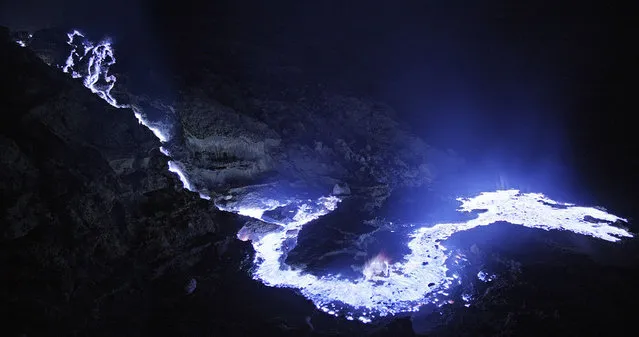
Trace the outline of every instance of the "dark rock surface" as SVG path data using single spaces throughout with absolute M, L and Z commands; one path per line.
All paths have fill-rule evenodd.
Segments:
M 28 49 L 19 47 L 9 39 L 8 32 L 2 29 L 0 39 L 0 73 L 7 86 L 2 92 L 0 122 L 0 261 L 2 268 L 0 299 L 4 320 L 3 335 L 55 336 L 72 335 L 122 335 L 143 333 L 146 328 L 144 321 L 120 321 L 121 315 L 138 315 L 122 309 L 129 305 L 140 305 L 153 280 L 179 273 L 195 265 L 204 254 L 214 263 L 229 252 L 228 234 L 234 231 L 232 218 L 219 213 L 211 203 L 200 199 L 196 194 L 184 191 L 176 177 L 167 170 L 167 159 L 158 151 L 159 143 L 150 131 L 140 126 L 129 111 L 111 107 L 76 81 L 44 63 Z M 100 326 L 111 320 L 123 325 L 111 324 L 104 331 Z M 221 228 L 220 223 L 225 216 L 228 227 Z
M 390 108 L 364 100 L 325 93 L 317 94 L 316 101 L 274 100 L 255 96 L 243 97 L 243 107 L 229 107 L 212 98 L 215 94 L 198 90 L 183 93 L 172 103 L 182 125 L 178 132 L 183 135 L 182 142 L 172 144 L 171 155 L 184 164 L 195 185 L 208 193 L 220 192 L 232 187 L 239 187 L 259 183 L 288 182 L 290 187 L 329 193 L 335 184 L 349 184 L 353 194 L 370 196 L 372 208 L 379 206 L 392 190 L 401 187 L 426 187 L 434 177 L 428 163 L 429 147 L 419 139 L 409 134 L 394 120 Z M 203 88 L 214 86 L 203 82 Z
M 427 163 L 428 146 L 402 129 L 392 117 L 388 107 L 349 97 L 325 94 L 320 95 L 315 102 L 279 101 L 253 97 L 246 98 L 247 106 L 240 110 L 225 106 L 215 101 L 201 102 L 203 94 L 182 96 L 176 108 L 181 117 L 186 149 L 185 157 L 181 161 L 191 163 L 189 170 L 200 182 L 200 186 L 213 189 L 256 180 L 262 177 L 266 181 L 286 179 L 298 185 L 329 191 L 335 183 L 344 182 L 352 186 L 354 193 L 366 193 L 370 188 L 381 187 L 390 192 L 395 188 L 406 186 L 418 187 L 425 186 L 433 179 Z M 210 121 L 205 123 L 200 122 L 202 118 Z
M 379 208 L 392 192 L 399 188 L 424 188 L 440 175 L 458 169 L 464 162 L 453 153 L 434 149 L 409 132 L 407 126 L 400 123 L 392 107 L 372 99 L 335 93 L 309 78 L 302 69 L 267 47 L 251 45 L 236 41 L 205 41 L 197 53 L 187 52 L 177 61 L 181 66 L 172 77 L 157 75 L 154 68 L 144 75 L 124 61 L 124 65 L 116 64 L 110 72 L 119 78 L 113 92 L 120 103 L 132 104 L 142 109 L 149 119 L 162 125 L 172 136 L 172 141 L 165 145 L 172 157 L 182 165 L 196 189 L 210 195 L 227 192 L 229 188 L 266 184 L 279 190 L 281 195 L 296 196 L 299 191 L 329 194 L 336 184 L 349 186 L 350 193 L 368 198 L 367 209 Z M 27 42 L 40 58 L 52 65 L 64 64 L 64 56 L 71 48 L 58 29 L 36 31 Z M 146 90 L 138 90 L 135 82 L 161 82 L 166 86 L 180 88 L 168 94 L 152 91 L 152 85 L 145 85 Z M 248 60 L 268 64 L 265 69 L 256 69 L 255 74 L 246 74 L 244 67 Z M 224 50 L 209 55 L 207 50 Z

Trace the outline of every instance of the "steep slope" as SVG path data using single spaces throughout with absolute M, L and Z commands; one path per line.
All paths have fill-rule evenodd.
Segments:
M 158 149 L 160 144 L 150 131 L 140 125 L 128 111 L 113 108 L 62 72 L 46 64 L 31 51 L 12 42 L 7 31 L 0 30 L 0 70 L 6 90 L 1 93 L 2 111 L 0 118 L 0 262 L 3 270 L 0 279 L 0 299 L 7 335 L 112 335 L 121 332 L 133 333 L 138 329 L 146 329 L 144 321 L 127 323 L 121 318 L 136 314 L 126 308 L 145 299 L 141 291 L 152 281 L 172 273 L 177 274 L 198 262 L 201 255 L 205 253 L 213 265 L 228 245 L 227 235 L 234 232 L 232 216 L 223 234 L 219 222 L 228 215 L 220 214 L 212 204 L 183 189 L 178 179 L 168 171 L 167 159 Z M 121 322 L 102 331 L 99 326 L 110 319 Z

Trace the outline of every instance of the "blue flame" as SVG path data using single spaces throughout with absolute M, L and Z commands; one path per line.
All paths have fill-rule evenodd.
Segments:
M 72 47 L 64 65 L 60 67 L 64 73 L 69 73 L 74 78 L 82 78 L 84 86 L 114 107 L 131 109 L 138 122 L 148 128 L 163 144 L 170 140 L 170 136 L 163 126 L 148 120 L 140 107 L 121 104 L 112 96 L 111 92 L 117 80 L 116 76 L 110 73 L 110 67 L 116 63 L 114 51 L 110 39 L 105 39 L 96 44 L 86 39 L 85 35 L 77 30 L 67 33 L 67 44 Z M 173 161 L 168 161 L 169 170 L 177 175 L 185 188 L 190 191 L 195 191 L 181 165 Z M 159 149 L 164 155 L 169 156 L 169 152 L 163 147 Z M 207 195 L 200 193 L 200 197 L 204 199 L 211 199 Z M 80 42 L 75 40 L 80 37 Z M 78 51 L 82 46 L 82 52 Z
M 269 286 L 293 288 L 298 290 L 321 310 L 329 314 L 355 318 L 367 324 L 377 317 L 417 311 L 423 304 L 432 303 L 440 306 L 448 302 L 441 299 L 449 295 L 448 289 L 460 280 L 457 273 L 448 276 L 448 262 L 457 262 L 461 257 L 451 254 L 443 242 L 455 233 L 499 222 L 505 222 L 526 227 L 548 230 L 565 230 L 613 242 L 632 235 L 627 231 L 611 224 L 615 222 L 628 220 L 610 214 L 597 208 L 577 206 L 573 204 L 556 202 L 539 193 L 521 193 L 517 190 L 499 190 L 494 192 L 484 192 L 472 198 L 460 198 L 459 212 L 483 211 L 474 218 L 465 222 L 429 225 L 423 224 L 406 238 L 410 253 L 389 266 L 388 272 L 364 275 L 356 279 L 348 279 L 335 275 L 315 276 L 285 264 L 283 256 L 291 247 L 284 248 L 285 242 L 295 241 L 301 227 L 335 209 L 340 200 L 336 197 L 327 197 L 301 204 L 292 220 L 281 228 L 262 237 L 254 238 L 252 243 L 256 253 L 254 262 L 256 267 L 252 276 Z M 265 210 L 253 206 L 239 209 L 238 213 L 263 220 L 262 215 Z M 477 276 L 487 283 L 496 277 L 481 271 Z

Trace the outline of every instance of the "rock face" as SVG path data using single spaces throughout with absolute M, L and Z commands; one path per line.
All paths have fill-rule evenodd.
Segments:
M 229 40 L 218 45 L 202 45 L 203 50 L 227 50 L 259 64 L 266 62 L 268 69 L 255 69 L 255 74 L 245 75 L 243 66 L 215 53 L 204 58 L 195 53 L 184 53 L 186 58 L 176 61 L 180 66 L 174 79 L 158 79 L 173 87 L 181 88 L 170 95 L 134 92 L 122 86 L 131 77 L 139 75 L 138 69 L 117 68 L 119 81 L 113 91 L 119 100 L 142 108 L 153 122 L 164 123 L 174 136 L 165 147 L 185 171 L 195 189 L 210 195 L 229 194 L 227 190 L 251 186 L 267 186 L 278 189 L 281 195 L 300 198 L 303 193 L 329 194 L 336 183 L 350 186 L 347 194 L 368 199 L 364 207 L 370 210 L 380 207 L 395 189 L 426 187 L 441 173 L 457 165 L 453 155 L 435 150 L 413 135 L 398 121 L 392 108 L 374 100 L 335 93 L 316 83 L 300 68 L 278 57 L 269 48 L 249 47 Z M 43 30 L 28 38 L 27 43 L 46 63 L 63 64 L 63 56 L 70 47 L 56 30 Z M 129 161 L 118 161 L 115 165 L 130 167 Z
M 369 210 L 379 208 L 393 191 L 399 188 L 416 188 L 427 187 L 435 177 L 435 170 L 429 162 L 433 149 L 411 134 L 394 119 L 393 111 L 387 106 L 371 101 L 328 93 L 323 91 L 308 93 L 306 97 L 286 98 L 275 100 L 267 93 L 252 93 L 236 98 L 245 103 L 237 106 L 224 105 L 215 99 L 217 93 L 192 90 L 181 94 L 174 104 L 180 123 L 178 132 L 183 138 L 171 144 L 170 150 L 173 157 L 183 163 L 194 185 L 208 194 L 228 193 L 229 189 L 258 185 L 278 189 L 280 196 L 301 198 L 304 193 L 328 194 L 332 191 L 341 195 L 350 195 L 366 199 L 362 206 Z M 215 83 L 200 83 L 201 88 L 216 87 Z M 348 187 L 334 190 L 335 184 Z
M 201 188 L 217 191 L 252 183 L 272 172 L 276 166 L 276 157 L 280 148 L 281 140 L 278 134 L 272 130 L 264 123 L 240 114 L 216 101 L 206 97 L 204 93 L 199 90 L 193 90 L 181 97 L 175 106 L 180 122 L 178 127 L 183 137 L 182 141 L 172 147 L 172 152 L 176 158 L 185 164 L 195 184 Z
M 429 147 L 419 139 L 409 134 L 393 119 L 392 110 L 386 106 L 350 97 L 321 93 L 314 102 L 278 101 L 254 97 L 245 99 L 249 103 L 241 110 L 223 105 L 212 99 L 203 100 L 204 94 L 191 93 L 180 98 L 176 109 L 180 117 L 184 142 L 176 147 L 176 158 L 187 165 L 189 171 L 199 186 L 211 190 L 222 190 L 247 184 L 289 181 L 291 185 L 330 192 L 334 184 L 342 182 L 353 187 L 346 194 L 354 193 L 378 199 L 380 194 L 372 195 L 371 190 L 385 190 L 384 196 L 396 188 L 427 186 L 433 178 L 428 162 Z
M 0 70 L 9 89 L 2 92 L 3 111 L 0 119 L 0 263 L 4 267 L 0 293 L 3 317 L 8 317 L 10 335 L 109 335 L 165 333 L 169 326 L 175 335 L 188 335 L 189 315 L 197 315 L 209 325 L 198 326 L 198 333 L 207 329 L 216 333 L 244 335 L 264 333 L 264 326 L 243 324 L 247 300 L 235 301 L 234 276 L 255 286 L 238 267 L 249 254 L 248 244 L 234 239 L 252 239 L 280 229 L 260 221 L 245 223 L 240 217 L 219 211 L 212 203 L 184 190 L 180 181 L 168 169 L 168 159 L 158 148 L 163 145 L 185 170 L 194 188 L 212 195 L 219 205 L 236 212 L 246 206 L 301 199 L 330 193 L 355 200 L 351 204 L 368 211 L 380 207 L 394 189 L 427 186 L 435 176 L 428 162 L 431 149 L 396 122 L 391 108 L 379 103 L 306 86 L 282 95 L 275 93 L 280 87 L 268 87 L 263 79 L 226 80 L 214 73 L 220 68 L 204 69 L 205 76 L 194 83 L 188 73 L 179 79 L 181 89 L 170 99 L 133 93 L 116 84 L 113 93 L 119 100 L 141 108 L 154 123 L 170 122 L 171 142 L 160 144 L 152 132 L 138 123 L 130 110 L 114 108 L 54 66 L 64 61 L 66 41 L 53 30 L 27 35 L 29 48 L 18 47 L 4 30 L 0 34 Z M 275 219 L 290 216 L 288 209 L 267 211 L 263 216 Z M 164 310 L 184 321 L 172 327 L 171 321 L 157 313 Z M 240 303 L 240 308 L 209 304 L 221 298 L 220 303 Z M 251 316 L 264 312 L 271 319 L 272 313 L 256 305 Z M 298 308 L 314 312 L 315 308 L 302 300 Z M 198 305 L 175 310 L 175 303 L 186 306 L 187 300 Z M 274 334 L 281 334 L 280 328 L 267 324 Z M 296 253 L 292 259 L 305 260 L 305 254 Z M 151 319 L 160 323 L 149 328 Z M 294 89 L 293 82 L 282 85 Z
M 214 260 L 229 250 L 220 246 L 234 230 L 232 224 L 223 231 L 219 228 L 220 214 L 211 203 L 200 199 L 196 194 L 184 191 L 176 177 L 167 170 L 167 158 L 158 151 L 160 144 L 150 131 L 140 125 L 129 111 L 113 108 L 65 74 L 41 61 L 33 52 L 12 42 L 6 29 L 0 32 L 0 73 L 7 87 L 1 92 L 2 111 L 0 117 L 0 263 L 3 268 L 0 286 L 1 313 L 6 323 L 2 335 L 112 335 L 118 328 L 131 333 L 144 326 L 126 325 L 101 331 L 98 323 L 121 313 L 123 307 L 110 305 L 114 301 L 140 301 L 141 291 L 150 282 L 193 266 L 204 253 Z

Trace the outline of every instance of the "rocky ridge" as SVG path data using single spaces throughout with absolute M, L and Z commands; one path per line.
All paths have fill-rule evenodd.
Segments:
M 219 212 L 212 204 L 183 189 L 177 177 L 168 171 L 167 159 L 159 150 L 160 143 L 149 130 L 139 125 L 130 111 L 113 108 L 67 75 L 46 64 L 29 49 L 20 47 L 11 40 L 5 28 L 0 33 L 0 72 L 9 89 L 2 92 L 3 111 L 0 116 L 0 224 L 0 263 L 3 267 L 0 291 L 1 311 L 7 322 L 3 335 L 108 335 L 141 332 L 148 328 L 143 324 L 131 322 L 104 330 L 99 326 L 122 315 L 120 302 L 139 305 L 144 292 L 154 280 L 176 275 L 198 263 L 204 254 L 212 261 L 221 259 L 231 243 L 228 239 L 237 229 L 233 227 L 233 217 Z M 228 226 L 219 226 L 225 217 Z
M 140 71 L 123 66 L 111 71 L 119 80 L 113 91 L 119 102 L 125 102 L 141 108 L 151 121 L 159 124 L 173 136 L 166 146 L 173 159 L 183 167 L 195 189 L 209 195 L 224 197 L 230 189 L 240 192 L 242 187 L 268 186 L 279 190 L 282 197 L 300 197 L 304 194 L 329 194 L 335 185 L 347 186 L 353 195 L 363 199 L 363 207 L 369 211 L 380 207 L 395 189 L 427 187 L 439 174 L 459 168 L 462 162 L 457 156 L 432 148 L 408 131 L 407 127 L 399 123 L 392 108 L 375 100 L 334 93 L 311 80 L 301 69 L 267 48 L 250 46 L 237 42 L 218 42 L 199 48 L 207 57 L 188 52 L 177 63 L 187 67 L 176 69 L 174 78 L 143 79 L 138 82 L 163 82 L 166 87 L 180 88 L 169 95 L 128 89 L 127 85 Z M 25 40 L 47 64 L 64 64 L 70 47 L 57 30 L 37 31 Z M 267 62 L 269 67 L 247 76 L 242 69 L 245 64 L 229 61 L 228 53 L 257 64 Z M 207 54 L 207 48 L 224 49 L 220 53 Z

